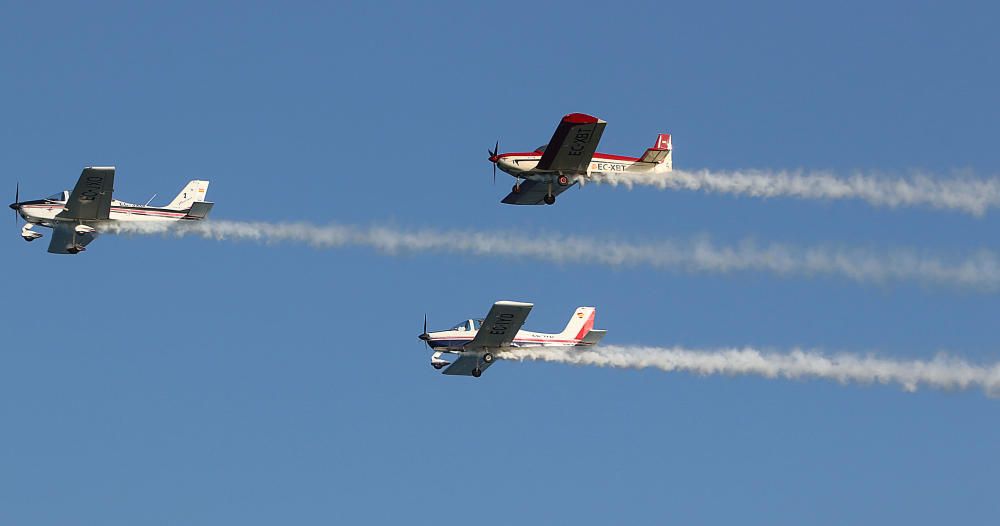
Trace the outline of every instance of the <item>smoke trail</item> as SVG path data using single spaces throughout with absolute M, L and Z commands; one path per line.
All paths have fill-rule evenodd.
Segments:
M 738 171 L 690 171 L 676 170 L 665 174 L 623 174 L 605 177 L 594 177 L 591 181 L 630 188 L 636 185 L 652 186 L 662 189 L 703 191 L 759 197 L 793 197 L 807 199 L 861 199 L 875 206 L 927 206 L 939 209 L 951 209 L 981 217 L 989 208 L 1000 206 L 1000 178 L 980 179 L 965 177 L 942 179 L 917 174 L 908 178 L 857 174 L 847 177 L 839 177 L 830 172 L 797 172 L 754 170 Z
M 498 358 L 513 360 L 536 360 L 581 365 L 638 369 L 655 368 L 668 372 L 681 371 L 704 375 L 755 375 L 771 378 L 804 379 L 815 378 L 834 380 L 843 383 L 868 383 L 899 384 L 907 391 L 916 391 L 919 386 L 943 389 L 966 389 L 979 386 L 990 397 L 1000 397 L 1000 363 L 986 366 L 974 365 L 960 359 L 940 355 L 929 361 L 905 361 L 850 354 L 826 355 L 817 351 L 794 350 L 788 353 L 763 352 L 752 348 L 735 348 L 705 351 L 699 351 L 680 348 L 602 346 L 586 350 L 558 348 L 519 349 L 497 354 Z
M 909 281 L 973 288 L 980 291 L 991 291 L 1000 288 L 1000 261 L 995 253 L 983 250 L 964 259 L 945 260 L 906 249 L 885 249 L 879 250 L 822 246 L 798 247 L 773 243 L 761 244 L 748 240 L 729 246 L 716 244 L 706 238 L 633 243 L 605 238 L 562 236 L 532 237 L 524 234 L 499 231 L 481 232 L 373 227 L 332 224 L 321 226 L 305 223 L 285 223 L 204 221 L 170 226 L 135 223 L 116 223 L 103 227 L 103 231 L 130 233 L 172 233 L 178 236 L 195 235 L 209 239 L 299 243 L 322 249 L 355 246 L 369 247 L 386 253 L 423 252 L 515 259 L 531 259 L 562 264 L 600 265 L 614 267 L 646 267 L 661 270 L 724 274 L 732 272 L 759 271 L 781 276 L 832 276 L 865 283 L 879 283 Z

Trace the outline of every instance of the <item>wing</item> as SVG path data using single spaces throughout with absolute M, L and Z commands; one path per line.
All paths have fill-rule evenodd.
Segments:
M 476 351 L 484 349 L 496 349 L 509 346 L 520 329 L 533 306 L 529 303 L 505 301 L 499 301 L 494 304 L 484 320 L 474 339 L 463 347 L 468 351 Z
M 505 204 L 526 205 L 539 205 L 544 204 L 543 200 L 547 193 L 548 187 L 548 183 L 539 182 L 527 180 L 520 183 L 518 192 L 510 192 L 501 202 Z M 573 186 L 573 184 L 565 186 L 554 183 L 552 185 L 552 192 L 553 196 L 557 196 Z
M 83 171 L 76 185 L 70 195 L 64 211 L 58 214 L 58 218 L 89 220 L 105 220 L 109 218 L 112 197 L 115 167 L 87 167 Z
M 473 376 L 472 371 L 478 367 L 480 371 L 484 371 L 496 361 L 489 363 L 481 362 L 482 352 L 462 352 L 456 361 L 443 371 L 443 374 L 450 375 L 456 375 Z
M 574 113 L 564 116 L 546 147 L 537 166 L 537 170 L 547 170 L 556 171 L 567 174 L 584 174 L 597 148 L 601 136 L 606 125 L 605 121 L 589 115 L 578 113 Z
M 48 253 L 61 254 L 74 254 L 78 252 L 77 247 L 84 247 L 95 239 L 96 235 L 92 233 L 80 234 L 76 233 L 72 225 L 68 224 L 58 223 L 53 227 L 52 237 L 48 247 Z

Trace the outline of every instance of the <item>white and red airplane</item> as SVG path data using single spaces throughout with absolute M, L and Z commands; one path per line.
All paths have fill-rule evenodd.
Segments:
M 489 161 L 494 163 L 494 180 L 497 167 L 517 179 L 512 191 L 501 203 L 523 205 L 554 204 L 556 196 L 568 189 L 572 185 L 596 176 L 612 178 L 626 173 L 637 174 L 665 173 L 672 171 L 672 150 L 670 134 L 659 134 L 654 147 L 647 149 L 641 158 L 596 153 L 596 149 L 606 124 L 603 120 L 586 114 L 572 113 L 563 117 L 549 143 L 538 148 L 534 152 L 499 153 L 499 140 L 493 150 L 489 150 Z
M 19 185 L 16 192 L 15 202 L 8 205 L 28 222 L 21 229 L 21 236 L 28 242 L 44 236 L 31 228 L 36 225 L 52 228 L 53 234 L 47 252 L 61 254 L 76 254 L 85 250 L 85 246 L 95 238 L 101 228 L 111 223 L 138 222 L 168 222 L 205 219 L 215 203 L 205 202 L 209 181 L 193 180 L 166 207 L 153 207 L 123 202 L 112 198 L 115 167 L 85 167 L 72 192 L 64 191 L 40 200 L 19 201 Z
M 449 375 L 470 375 L 478 378 L 485 369 L 494 363 L 498 353 L 518 348 L 533 347 L 588 347 L 597 344 L 607 331 L 593 329 L 597 309 L 590 307 L 578 307 L 563 331 L 557 334 L 551 334 L 528 331 L 521 328 L 533 305 L 529 303 L 506 301 L 497 301 L 484 319 L 468 319 L 445 331 L 428 333 L 426 316 L 424 322 L 424 332 L 418 336 L 434 351 L 430 364 L 437 370 L 447 366 L 443 373 Z M 458 359 L 450 363 L 441 357 L 445 353 L 458 355 Z

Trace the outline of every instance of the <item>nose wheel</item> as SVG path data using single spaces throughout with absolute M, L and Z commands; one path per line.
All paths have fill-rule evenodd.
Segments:
M 476 378 L 477 378 L 481 377 L 482 373 L 482 370 L 477 367 L 478 368 L 473 369 L 472 372 L 472 376 Z

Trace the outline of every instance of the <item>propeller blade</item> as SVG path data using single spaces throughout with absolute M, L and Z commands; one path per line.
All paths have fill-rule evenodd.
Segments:
M 427 334 L 427 317 L 425 313 L 424 317 L 423 330 L 423 334 Z
M 14 203 L 16 206 L 19 202 L 19 180 L 16 184 L 15 201 Z M 18 212 L 16 208 L 12 207 L 14 210 L 15 216 L 15 226 L 19 223 L 18 218 Z
M 496 185 L 496 176 L 497 162 L 496 157 L 499 153 L 499 138 L 495 144 L 494 150 L 491 155 L 491 161 L 493 161 L 493 184 Z

